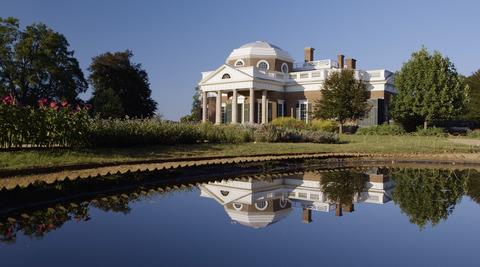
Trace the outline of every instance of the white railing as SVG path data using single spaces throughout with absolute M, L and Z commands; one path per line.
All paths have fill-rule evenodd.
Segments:
M 326 60 L 322 60 L 314 61 L 299 63 L 295 63 L 293 68 L 299 70 L 308 70 L 317 69 L 332 68 L 336 68 L 338 67 L 338 63 L 337 62 L 333 60 L 328 59 Z

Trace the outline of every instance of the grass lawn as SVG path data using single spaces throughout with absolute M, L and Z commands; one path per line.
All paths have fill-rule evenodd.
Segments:
M 0 151 L 0 169 L 17 169 L 29 167 L 65 165 L 82 163 L 119 162 L 147 159 L 160 159 L 182 157 L 221 156 L 239 156 L 265 154 L 300 153 L 313 152 L 340 152 L 383 153 L 465 153 L 480 152 L 480 148 L 472 146 L 450 142 L 447 138 L 410 136 L 375 136 L 341 135 L 341 144 L 286 143 L 255 143 L 233 144 L 207 144 L 172 146 L 163 146 L 99 149 L 56 149 L 34 150 Z

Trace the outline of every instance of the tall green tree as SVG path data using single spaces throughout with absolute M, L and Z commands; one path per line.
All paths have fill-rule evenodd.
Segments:
M 365 82 L 355 79 L 354 71 L 352 70 L 342 69 L 341 71 L 330 73 L 323 84 L 322 94 L 322 98 L 316 102 L 313 113 L 313 117 L 324 119 L 334 119 L 338 121 L 340 125 L 340 133 L 343 133 L 343 126 L 346 121 L 349 120 L 355 121 L 365 116 L 370 107 L 367 103 L 367 94 Z
M 478 70 L 475 72 L 470 76 L 465 79 L 465 81 L 469 87 L 470 91 L 469 90 L 470 101 L 468 104 L 468 113 L 466 114 L 466 118 L 470 120 L 474 120 L 475 121 L 480 122 L 480 70 Z
M 93 87 L 93 95 L 91 101 L 93 105 L 93 112 L 97 115 L 104 118 L 118 118 L 126 116 L 134 118 L 140 118 L 153 117 L 157 104 L 151 97 L 151 91 L 147 73 L 142 69 L 140 64 L 135 64 L 130 60 L 133 55 L 131 51 L 127 50 L 126 51 L 113 53 L 109 52 L 105 53 L 93 58 L 92 62 L 89 67 L 90 74 L 89 79 Z
M 409 61 L 404 64 L 400 71 L 396 73 L 395 80 L 395 86 L 398 92 L 393 98 L 391 109 L 392 118 L 403 125 L 407 128 L 411 128 L 411 124 L 419 120 L 423 121 L 425 129 L 432 120 L 452 119 L 464 112 L 469 99 L 468 94 L 468 86 L 463 83 L 456 70 L 454 65 L 447 57 L 443 57 L 440 53 L 436 51 L 431 55 L 425 47 L 420 50 L 413 53 Z
M 199 87 L 195 87 L 195 91 L 193 96 L 192 98 L 192 102 L 191 111 L 189 115 L 184 116 L 179 120 L 182 122 L 200 122 L 202 118 L 202 113 L 201 94 Z
M 51 29 L 44 24 L 33 24 L 28 26 L 22 31 L 19 26 L 19 20 L 10 17 L 5 19 L 0 18 L 0 94 L 12 94 L 21 103 L 25 105 L 35 105 L 39 99 L 44 98 L 55 100 L 66 100 L 72 103 L 79 102 L 78 95 L 87 90 L 88 86 L 78 62 L 74 56 L 74 52 L 69 49 L 69 44 L 65 36 Z

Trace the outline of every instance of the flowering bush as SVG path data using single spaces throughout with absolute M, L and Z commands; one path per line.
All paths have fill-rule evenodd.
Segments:
M 49 102 L 45 99 L 41 99 L 38 103 L 38 107 L 25 107 L 16 102 L 15 98 L 9 95 L 2 98 L 0 105 L 0 147 L 6 148 L 27 146 L 36 147 L 67 146 L 82 146 L 85 142 L 86 135 L 90 122 L 86 109 L 78 106 L 73 110 L 65 100 L 59 105 L 54 101 Z

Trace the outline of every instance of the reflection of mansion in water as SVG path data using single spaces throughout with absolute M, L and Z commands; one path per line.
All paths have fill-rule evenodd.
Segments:
M 353 195 L 353 202 L 349 205 L 341 205 L 329 200 L 323 190 L 321 185 L 322 173 L 318 172 L 309 172 L 299 175 L 287 176 L 269 181 L 263 181 L 249 178 L 244 181 L 238 180 L 206 183 L 200 186 L 201 196 L 214 199 L 224 207 L 226 212 L 234 222 L 254 228 L 261 228 L 279 221 L 284 218 L 296 207 L 303 209 L 303 222 L 307 223 L 311 222 L 311 211 L 328 212 L 335 212 L 337 216 L 342 216 L 342 212 L 354 212 L 354 203 L 366 203 L 383 204 L 391 200 L 391 195 L 394 185 L 388 176 L 372 171 L 367 174 L 365 189 L 362 193 Z

